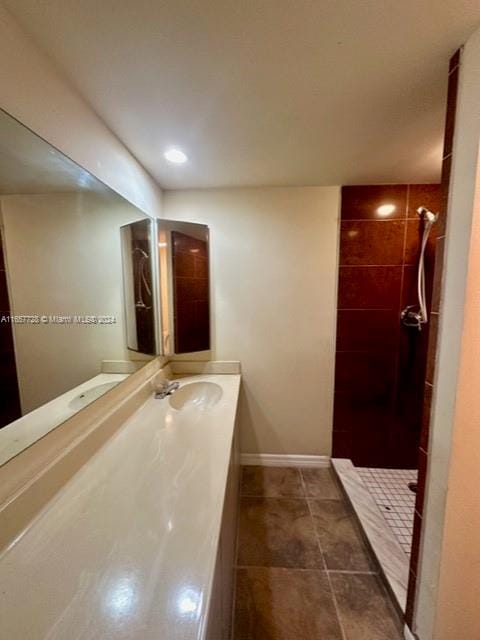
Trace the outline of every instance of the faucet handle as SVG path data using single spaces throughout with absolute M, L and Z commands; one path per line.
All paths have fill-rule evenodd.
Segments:
M 152 382 L 152 388 L 153 388 L 155 392 L 161 392 L 165 390 L 168 386 L 170 382 L 169 380 L 162 375 L 160 376 L 156 376 L 156 377 Z
M 162 381 L 159 386 L 155 386 L 155 395 L 154 393 L 156 399 L 162 399 L 170 395 L 179 388 L 180 384 L 178 381 L 172 382 L 174 381 Z

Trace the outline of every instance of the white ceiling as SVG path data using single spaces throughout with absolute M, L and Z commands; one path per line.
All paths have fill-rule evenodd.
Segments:
M 81 0 L 4 0 L 5 4 L 110 127 L 164 188 L 260 185 L 313 185 L 437 181 L 439 174 L 449 57 L 480 24 L 480 0 Z M 169 167 L 161 156 L 165 148 L 173 143 L 188 153 L 189 163 L 181 167 Z

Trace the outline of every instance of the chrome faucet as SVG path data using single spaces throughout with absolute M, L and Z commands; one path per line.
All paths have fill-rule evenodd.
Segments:
M 155 391 L 155 396 L 154 394 L 155 399 L 163 399 L 171 394 L 179 388 L 180 384 L 178 381 L 169 381 L 167 378 L 159 383 Z

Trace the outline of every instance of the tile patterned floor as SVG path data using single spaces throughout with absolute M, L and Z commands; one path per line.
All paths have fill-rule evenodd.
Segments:
M 330 469 L 306 469 L 255 467 L 243 468 L 237 564 L 237 586 L 233 640 L 393 640 L 401 640 L 401 625 L 363 540 L 354 515 L 338 487 Z
M 409 557 L 411 548 L 415 502 L 415 495 L 408 487 L 408 482 L 417 482 L 417 470 L 368 468 L 355 467 L 366 487 L 374 499 L 404 551 Z

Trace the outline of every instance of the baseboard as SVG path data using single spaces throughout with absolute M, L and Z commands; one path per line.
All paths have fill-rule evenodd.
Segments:
M 330 456 L 275 454 L 241 454 L 241 462 L 242 466 L 249 466 L 286 467 L 316 467 L 318 468 L 330 466 Z

